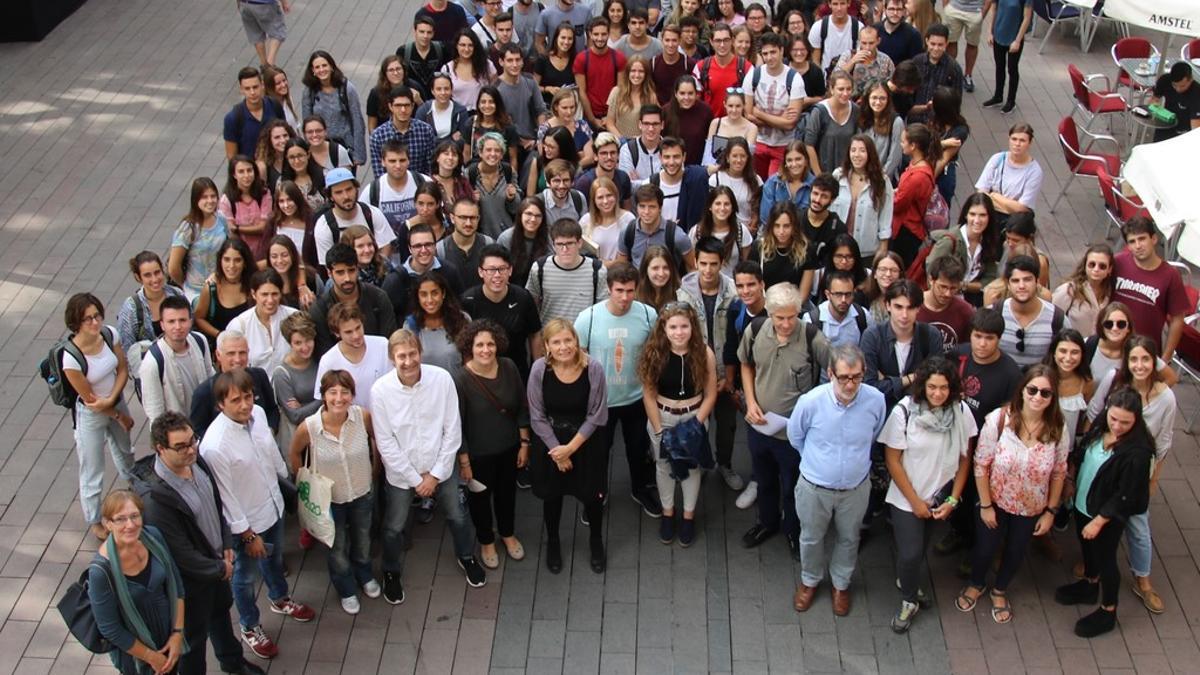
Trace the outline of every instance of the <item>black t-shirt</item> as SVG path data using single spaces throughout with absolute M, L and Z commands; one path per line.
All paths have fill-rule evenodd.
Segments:
M 824 267 L 826 262 L 826 256 L 830 254 L 829 248 L 838 234 L 846 233 L 847 229 L 838 216 L 830 211 L 826 219 L 819 228 L 815 228 L 810 224 L 808 210 L 806 209 L 799 214 L 803 230 L 808 240 L 808 247 L 804 267 L 815 270 Z
M 755 241 L 751 259 L 759 263 L 762 269 L 765 288 L 769 288 L 777 283 L 786 282 L 799 286 L 805 266 L 795 264 L 787 251 L 777 251 L 767 260 L 761 255 L 762 239 Z
M 715 318 L 716 304 L 718 297 L 716 294 L 710 295 L 701 293 L 705 311 L 705 319 L 709 347 L 714 347 L 714 322 Z
M 971 410 L 977 425 L 981 427 L 987 414 L 1008 402 L 1022 375 L 1021 369 L 1011 357 L 1002 353 L 999 359 L 986 365 L 976 363 L 971 354 L 970 342 L 958 346 L 949 352 L 948 356 L 958 368 L 962 381 L 964 400 Z
M 477 285 L 462 294 L 462 309 L 473 319 L 488 319 L 497 323 L 505 330 L 509 345 L 507 350 L 499 355 L 509 357 L 516 365 L 523 379 L 527 379 L 531 364 L 527 345 L 529 337 L 542 329 L 538 308 L 530 293 L 525 289 L 510 283 L 505 298 L 498 303 L 493 302 L 484 294 L 482 286 Z
M 878 31 L 879 39 L 878 51 L 887 54 L 895 64 L 908 60 L 924 51 L 923 39 L 919 31 L 906 21 L 901 24 L 893 33 L 888 33 L 882 21 L 874 25 Z
M 1156 130 L 1154 138 L 1156 142 L 1178 136 L 1190 130 L 1192 121 L 1200 118 L 1200 84 L 1194 81 L 1190 84 L 1189 88 L 1182 93 L 1177 92 L 1170 81 L 1169 76 L 1165 75 L 1158 80 L 1154 89 L 1154 96 L 1161 99 L 1163 107 L 1176 114 L 1176 126 L 1173 128 Z
M 444 65 L 447 51 L 443 44 L 435 41 L 431 45 L 428 53 L 423 58 L 414 42 L 400 47 L 396 50 L 396 54 L 403 60 L 408 77 L 419 85 L 419 90 L 424 100 L 430 100 L 433 75 Z M 368 114 L 370 109 L 368 104 Z

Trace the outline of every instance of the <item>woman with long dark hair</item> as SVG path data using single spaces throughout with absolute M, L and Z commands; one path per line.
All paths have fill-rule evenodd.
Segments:
M 302 116 L 295 105 L 290 94 L 290 83 L 286 72 L 280 67 L 273 65 L 264 65 L 261 70 L 266 94 L 277 102 L 284 112 L 284 116 L 287 123 L 295 132 L 299 134 Z
M 471 28 L 462 28 L 453 40 L 453 56 L 440 70 L 450 77 L 453 85 L 452 96 L 455 101 L 469 110 L 474 110 L 481 87 L 495 80 L 497 75 L 496 67 L 487 57 L 487 52 Z
M 713 237 L 722 242 L 724 250 L 722 272 L 732 279 L 734 267 L 749 255 L 753 237 L 748 227 L 738 221 L 736 212 L 738 201 L 733 190 L 729 186 L 721 185 L 709 189 L 705 208 L 700 221 L 688 234 L 694 244 L 706 237 Z
M 451 140 L 462 142 L 462 126 L 469 118 L 470 113 L 467 109 L 452 98 L 453 86 L 452 79 L 446 73 L 436 72 L 431 77 L 432 98 L 417 107 L 414 117 L 431 125 L 438 140 Z
M 821 268 L 817 269 L 813 281 L 813 292 L 810 299 L 817 305 L 824 301 L 828 278 L 830 273 L 835 271 L 846 272 L 852 276 L 855 288 L 867 280 L 868 272 L 864 264 L 857 242 L 850 234 L 842 232 L 836 235 L 831 243 L 825 250 Z
M 983 289 L 998 278 L 998 265 L 1002 255 L 1001 232 L 996 220 L 991 198 L 985 193 L 974 193 L 963 201 L 958 221 L 960 225 L 957 232 L 937 239 L 926 260 L 927 269 L 934 259 L 947 255 L 955 255 L 961 260 L 966 271 L 962 288 L 964 298 L 976 307 L 983 306 Z
M 566 128 L 571 139 L 571 144 L 578 157 L 572 161 L 577 170 L 583 167 L 590 166 L 595 162 L 593 135 L 592 129 L 587 123 L 577 119 L 578 101 L 577 90 L 564 88 L 555 94 L 550 105 L 550 116 L 538 127 L 538 139 L 541 143 L 547 135 L 557 127 Z M 559 147 L 560 153 L 565 152 L 564 147 Z
M 1054 337 L 1049 351 L 1042 363 L 1053 369 L 1058 380 L 1058 401 L 1066 424 L 1067 438 L 1072 444 L 1083 429 L 1078 425 L 1082 415 L 1087 409 L 1096 387 L 1089 366 L 1084 360 L 1085 341 L 1078 331 L 1071 328 L 1064 328 Z
M 193 180 L 190 190 L 189 210 L 173 235 L 168 262 L 168 272 L 171 281 L 182 288 L 190 301 L 194 301 L 217 266 L 217 251 L 227 237 L 227 220 L 218 210 L 219 195 L 216 185 L 210 178 L 201 177 Z
M 317 161 L 311 152 L 310 146 L 304 138 L 294 138 L 287 142 L 284 152 L 285 162 L 280 179 L 281 183 L 290 181 L 298 187 L 310 213 L 316 213 L 327 205 L 327 198 L 325 194 L 324 175 L 325 168 Z M 313 129 L 319 125 L 319 119 L 312 124 Z
M 932 157 L 938 190 L 947 203 L 954 199 L 957 183 L 957 158 L 970 133 L 970 128 L 961 112 L 961 91 L 940 85 L 935 90 L 932 98 L 928 126 L 934 138 Z
M 307 310 L 316 299 L 316 274 L 313 269 L 304 265 L 300 257 L 299 249 L 291 238 L 280 233 L 270 240 L 267 259 L 259 263 L 260 270 L 270 268 L 280 275 L 283 285 L 281 289 L 282 304 L 289 307 Z
M 445 276 L 438 270 L 429 270 L 418 277 L 413 283 L 409 305 L 412 310 L 404 325 L 418 337 L 421 344 L 422 362 L 449 370 L 461 364 L 461 355 L 457 347 L 456 341 L 470 319 L 462 310 L 458 298 L 451 289 Z
M 1048 533 L 1062 501 L 1070 443 L 1066 435 L 1065 422 L 1058 404 L 1057 377 L 1052 367 L 1038 364 L 1026 371 L 1009 404 L 988 414 L 980 430 L 975 456 L 974 474 L 979 496 L 970 581 L 957 597 L 956 606 L 961 612 L 971 612 L 986 589 L 986 580 L 998 550 L 1004 550 L 990 593 L 992 620 L 999 624 L 1009 623 L 1015 615 L 1006 594 L 1008 586 L 1020 568 L 1032 537 Z
M 878 439 L 883 445 L 888 470 L 892 480 L 885 499 L 890 506 L 891 520 L 897 553 L 896 568 L 902 599 L 901 605 L 890 624 L 896 633 L 905 633 L 927 597 L 920 587 L 921 581 L 929 575 L 923 569 L 931 528 L 937 521 L 947 520 L 958 507 L 970 474 L 970 440 L 979 433 L 971 411 L 962 398 L 962 386 L 957 366 L 942 356 L 933 356 L 917 366 L 909 394 L 894 407 Z
M 283 278 L 273 269 L 254 270 L 250 280 L 252 305 L 229 321 L 228 328 L 238 331 L 246 337 L 249 350 L 248 367 L 259 367 L 269 375 L 274 373 L 276 367 L 282 363 L 290 348 L 281 331 L 281 324 L 289 316 L 299 311 L 282 303 Z
M 462 153 L 458 144 L 451 140 L 443 140 L 435 147 L 433 157 L 434 161 L 432 179 L 440 188 L 440 205 L 442 212 L 442 220 L 446 221 L 448 208 L 462 198 L 474 198 L 474 191 L 470 182 L 464 174 L 463 170 Z
M 533 63 L 533 75 L 541 91 L 547 107 L 551 106 L 554 97 L 563 89 L 575 86 L 574 74 L 572 69 L 575 53 L 575 27 L 569 22 L 565 21 L 555 27 L 547 42 L 546 53 L 538 57 Z
M 301 189 L 294 182 L 282 179 L 274 191 L 272 222 L 277 236 L 285 236 L 292 240 L 298 251 L 304 247 L 305 239 L 312 237 L 313 213 Z
M 228 236 L 244 240 L 252 252 L 256 261 L 264 258 L 266 253 L 266 243 L 274 234 L 271 217 L 273 208 L 271 192 L 267 189 L 255 162 L 247 156 L 237 155 L 227 162 L 227 180 L 219 202 L 218 209 L 228 223 Z
M 449 231 L 445 218 L 442 190 L 439 182 L 430 181 L 418 187 L 414 196 L 415 214 L 405 221 L 406 230 L 410 231 L 415 227 L 422 224 L 427 225 L 432 229 L 435 241 L 440 241 Z M 401 266 L 407 261 L 401 261 Z
M 1109 397 L 1097 422 L 1072 453 L 1070 465 L 1068 499 L 1074 513 L 1084 563 L 1083 578 L 1058 588 L 1055 593 L 1056 602 L 1066 605 L 1101 603 L 1096 611 L 1081 618 L 1075 624 L 1074 632 L 1080 637 L 1091 638 L 1115 628 L 1121 576 L 1116 553 L 1123 535 L 1134 518 L 1147 515 L 1152 481 L 1148 478 L 1153 464 L 1154 442 L 1144 419 L 1142 396 L 1129 388 L 1120 388 Z
M 698 81 L 691 75 L 682 75 L 675 82 L 672 100 L 665 109 L 664 135 L 679 138 L 685 143 L 685 165 L 699 165 L 703 163 L 705 145 L 710 124 L 714 117 L 713 112 L 707 103 L 700 98 Z
M 808 241 L 803 229 L 797 209 L 791 201 L 783 201 L 775 204 L 761 226 L 758 239 L 753 243 L 749 259 L 758 262 L 762 269 L 765 287 L 769 288 L 778 283 L 787 282 L 799 287 L 804 273 L 808 247 Z
M 892 235 L 889 250 L 898 253 L 903 260 L 905 269 L 911 264 L 927 234 L 924 217 L 936 186 L 931 158 L 934 140 L 927 126 L 918 123 L 908 125 L 902 135 L 901 144 L 902 151 L 910 160 L 908 167 L 904 171 L 894 194 Z
M 302 111 L 306 128 L 308 117 L 319 116 L 324 122 L 328 137 L 349 149 L 352 161 L 359 166 L 367 161 L 365 120 L 358 92 L 353 83 L 344 75 L 331 55 L 325 50 L 315 50 L 309 58 L 303 79 L 305 87 L 302 103 Z
M 338 167 L 351 168 L 355 166 L 350 149 L 337 140 L 329 137 L 326 123 L 320 115 L 305 116 L 302 125 L 302 132 L 308 144 L 307 148 L 318 166 L 322 168 L 322 172 Z
M 668 304 L 675 301 L 681 282 L 677 267 L 668 250 L 664 246 L 652 245 L 645 250 L 639 270 L 639 282 L 637 288 L 637 300 L 642 303 L 658 311 Z
M 812 61 L 812 47 L 808 40 L 806 28 L 799 34 L 793 34 L 790 29 L 785 35 L 788 42 L 788 65 L 801 76 L 805 90 L 805 96 L 802 100 L 802 112 L 806 112 L 814 105 L 824 99 L 827 89 L 825 79 L 825 74 L 819 65 Z M 803 26 L 804 19 L 802 14 L 795 12 L 795 16 L 799 17 L 799 21 Z M 787 20 L 789 24 L 794 21 L 793 14 L 789 13 Z
M 518 170 L 518 150 L 520 140 L 511 117 L 505 108 L 504 100 L 499 91 L 494 85 L 485 85 L 480 88 L 473 113 L 464 119 L 460 132 L 464 143 L 464 162 L 469 165 L 474 157 L 474 148 L 486 132 L 494 132 L 503 137 L 508 147 L 507 160 L 515 176 Z
M 728 140 L 717 161 L 717 171 L 709 176 L 709 185 L 713 187 L 728 187 L 732 190 L 737 224 L 751 231 L 758 230 L 758 215 L 752 204 L 760 194 L 762 183 L 753 166 L 753 149 L 744 137 L 736 137 Z
M 884 175 L 891 180 L 898 176 L 902 156 L 901 139 L 904 128 L 904 120 L 896 113 L 892 100 L 892 94 L 886 82 L 871 82 L 861 98 L 857 123 L 858 132 L 870 138 L 875 148 Z
M 887 252 L 891 235 L 894 191 L 882 167 L 874 144 L 869 136 L 859 133 L 851 139 L 847 154 L 839 168 L 833 170 L 833 175 L 839 182 L 838 196 L 829 207 L 845 224 L 856 242 L 865 262 L 872 262 Z
M 888 288 L 902 277 L 903 271 L 903 262 L 898 254 L 890 251 L 876 259 L 870 274 L 864 283 L 860 285 L 854 301 L 868 308 L 875 323 L 882 323 L 887 321 L 889 316 L 885 295 Z
M 501 233 L 496 243 L 508 249 L 512 257 L 512 275 L 509 282 L 524 288 L 534 262 L 552 254 L 550 239 L 548 234 L 549 226 L 545 221 L 545 209 L 540 197 L 526 197 L 518 204 L 516 221 L 513 226 Z
M 528 175 L 526 193 L 531 194 L 540 194 L 546 189 L 547 185 L 544 171 L 549 162 L 555 159 L 563 159 L 578 169 L 581 158 L 572 133 L 568 128 L 561 126 L 549 128 L 539 141 L 540 153 L 530 153 L 527 165 Z
M 669 455 L 664 457 L 662 442 L 665 431 L 695 418 L 703 427 L 712 413 L 717 397 L 716 361 L 712 349 L 706 345 L 695 309 L 687 302 L 672 302 L 661 309 L 651 334 L 643 346 L 637 365 L 637 374 L 643 389 L 643 401 L 648 420 L 651 453 L 656 465 L 656 482 L 663 509 L 660 524 L 660 542 L 670 544 L 675 538 L 675 483 L 680 483 L 683 499 L 682 521 L 678 533 L 680 546 L 687 548 L 695 541 L 695 513 L 699 497 L 702 475 L 700 467 L 691 467 L 684 478 L 678 478 Z
M 380 65 L 376 85 L 369 91 L 366 103 L 366 117 L 368 134 L 383 122 L 392 117 L 385 102 L 389 99 L 390 91 L 397 86 L 407 86 L 412 93 L 414 107 L 418 107 L 422 104 L 420 92 L 421 88 L 419 83 L 408 77 L 405 63 L 397 54 L 390 54 L 383 59 Z
M 802 140 L 792 140 L 785 148 L 784 160 L 778 173 L 771 176 L 763 185 L 761 191 L 758 222 L 761 230 L 778 203 L 791 203 L 797 211 L 807 208 L 810 200 L 811 186 L 815 176 L 810 166 L 806 146 Z
M 117 335 L 127 351 L 138 342 L 155 340 L 162 335 L 160 308 L 163 300 L 168 297 L 185 294 L 178 287 L 167 283 L 167 275 L 161 259 L 156 252 L 146 250 L 140 252 L 129 260 L 129 270 L 140 288 L 123 302 L 117 316 Z
M 1073 326 L 1086 338 L 1095 334 L 1096 319 L 1102 309 L 1112 298 L 1115 290 L 1116 278 L 1114 267 L 1114 253 L 1107 243 L 1091 244 L 1069 277 L 1053 291 L 1053 304 L 1064 311 Z
M 218 264 L 211 277 L 203 286 L 195 302 L 195 325 L 209 340 L 211 349 L 215 350 L 217 337 L 228 325 L 231 320 L 253 305 L 251 290 L 251 281 L 257 267 L 250 249 L 241 239 L 225 239 L 217 251 Z

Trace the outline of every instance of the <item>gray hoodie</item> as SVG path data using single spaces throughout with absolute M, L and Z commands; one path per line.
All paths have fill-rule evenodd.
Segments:
M 736 288 L 732 279 L 724 274 L 720 274 L 720 285 L 711 319 L 712 335 L 709 335 L 709 321 L 707 317 L 705 305 L 699 284 L 699 272 L 689 272 L 681 281 L 681 285 L 677 292 L 677 299 L 691 305 L 697 313 L 705 341 L 713 348 L 715 354 L 722 354 L 726 337 L 727 318 L 726 314 L 730 306 L 737 297 Z M 724 379 L 724 368 L 717 368 L 718 380 Z

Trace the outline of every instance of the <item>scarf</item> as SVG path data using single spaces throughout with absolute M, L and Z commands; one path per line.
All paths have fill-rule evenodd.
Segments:
M 956 403 L 938 408 L 930 408 L 928 403 L 920 403 L 912 410 L 914 423 L 920 428 L 937 435 L 941 442 L 941 446 L 938 450 L 939 457 L 944 458 L 953 456 L 956 462 L 963 448 L 967 446 L 967 439 L 961 422 L 962 406 Z

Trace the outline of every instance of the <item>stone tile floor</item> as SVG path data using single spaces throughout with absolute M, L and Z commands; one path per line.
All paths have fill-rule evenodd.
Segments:
M 824 591 L 807 615 L 793 613 L 789 601 L 798 575 L 781 539 L 749 552 L 738 543 L 753 514 L 733 508 L 733 496 L 712 476 L 705 484 L 699 541 L 688 550 L 658 544 L 654 522 L 638 516 L 618 461 L 608 516 L 609 570 L 599 577 L 586 568 L 586 538 L 569 508 L 564 529 L 568 560 L 563 575 L 549 575 L 539 563 L 540 508 L 527 492 L 520 496 L 518 530 L 530 557 L 492 574 L 485 589 L 466 590 L 439 522 L 417 528 L 405 580 L 409 600 L 398 608 L 369 600 L 356 618 L 340 612 L 319 551 L 301 552 L 290 535 L 287 554 L 298 599 L 320 606 L 320 620 L 306 626 L 264 617 L 284 651 L 271 665 L 271 673 L 463 672 L 963 672 L 1200 672 L 1200 612 L 1184 602 L 1200 585 L 1200 450 L 1194 437 L 1180 433 L 1153 505 L 1156 552 L 1154 578 L 1169 610 L 1151 617 L 1127 590 L 1122 596 L 1119 631 L 1088 643 L 1070 632 L 1077 611 L 1054 605 L 1051 590 L 1065 579 L 1077 547 L 1060 535 L 1068 561 L 1055 564 L 1033 555 L 1011 591 L 1017 617 L 1009 626 L 994 625 L 983 610 L 963 616 L 950 603 L 959 586 L 950 558 L 930 558 L 937 609 L 921 614 L 909 635 L 896 637 L 886 627 L 896 604 L 889 533 L 879 525 L 862 552 L 850 617 L 834 620 Z M 171 230 L 186 209 L 186 186 L 195 175 L 222 175 L 221 117 L 236 98 L 235 71 L 254 60 L 231 4 L 90 0 L 42 43 L 0 46 L 0 259 L 0 672 L 39 673 L 111 672 L 104 657 L 94 658 L 69 638 L 53 606 L 95 550 L 76 504 L 77 474 L 69 418 L 46 401 L 44 385 L 33 376 L 36 363 L 62 331 L 61 305 L 69 293 L 89 289 L 114 307 L 134 289 L 123 262 L 140 249 L 166 250 Z M 1072 109 L 1065 63 L 1078 62 L 1085 72 L 1112 72 L 1104 33 L 1091 53 L 1082 55 L 1070 37 L 1054 36 L 1044 56 L 1027 51 L 1017 113 L 1008 117 L 978 107 L 990 92 L 992 61 L 982 58 L 964 108 L 973 130 L 961 163 L 959 195 L 965 194 L 986 157 L 1005 146 L 1006 129 L 1018 119 L 1032 123 L 1038 134 L 1035 152 L 1048 173 L 1039 218 L 1057 279 L 1070 270 L 1084 242 L 1104 236 L 1100 201 L 1092 181 L 1077 181 L 1052 217 L 1047 207 L 1067 177 L 1055 140 L 1057 121 Z M 416 2 L 300 2 L 288 18 L 290 34 L 280 58 L 297 85 L 309 50 L 329 48 L 363 92 L 373 83 L 377 60 L 406 39 Z M 1183 386 L 1181 399 L 1194 412 L 1195 390 Z M 138 420 L 138 449 L 147 453 L 145 425 Z M 735 464 L 748 472 L 743 444 Z

